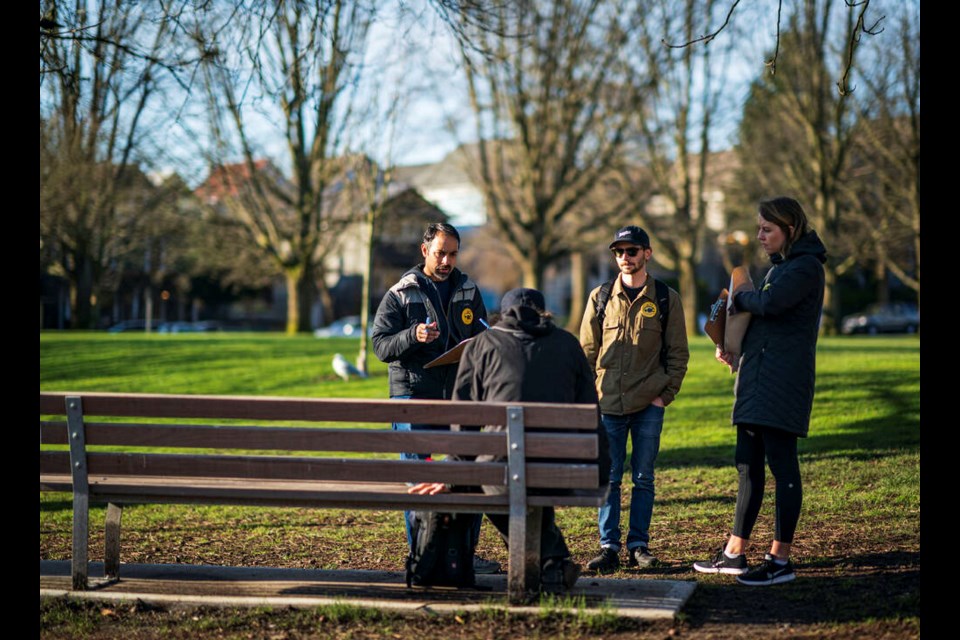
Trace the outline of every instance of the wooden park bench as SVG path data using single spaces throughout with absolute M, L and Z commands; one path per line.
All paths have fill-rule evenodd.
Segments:
M 40 393 L 40 417 L 65 416 L 65 420 L 40 420 L 40 490 L 73 493 L 72 588 L 87 589 L 89 502 L 107 503 L 105 530 L 105 577 L 119 580 L 121 516 L 125 504 L 166 503 L 364 509 L 426 510 L 509 514 L 508 599 L 518 603 L 539 589 L 540 572 L 539 529 L 543 506 L 601 506 L 605 492 L 598 488 L 597 406 L 589 405 L 328 399 L 90 393 Z M 433 496 L 409 495 L 405 484 L 423 481 L 466 486 L 503 485 L 507 494 L 449 493 Z M 505 426 L 502 432 L 390 431 L 390 422 Z M 504 462 L 424 461 L 372 455 L 404 452 L 504 456 Z M 188 453 L 155 452 L 155 448 L 201 449 L 208 451 Z M 356 428 L 357 423 L 385 423 L 385 428 Z M 173 424 L 170 419 L 199 421 L 204 424 Z M 354 457 L 326 457 L 329 453 L 352 452 Z M 331 428 L 328 423 L 349 423 L 355 428 Z M 94 421 L 98 418 L 123 419 L 119 422 Z M 239 425 L 226 421 L 256 422 Z

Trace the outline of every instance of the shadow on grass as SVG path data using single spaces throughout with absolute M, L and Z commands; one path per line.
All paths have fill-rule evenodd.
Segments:
M 844 623 L 884 619 L 920 618 L 920 584 L 919 553 L 891 552 L 832 559 L 798 565 L 798 578 L 794 582 L 767 588 L 746 587 L 738 584 L 701 582 L 684 609 L 692 627 L 711 623 L 736 624 L 791 624 Z M 805 570 L 821 574 L 830 569 L 839 571 L 833 575 L 804 575 Z M 844 567 L 857 567 L 855 574 L 843 575 Z
M 656 503 L 657 507 L 670 507 L 677 506 L 681 507 L 690 505 L 695 506 L 700 506 L 708 503 L 727 504 L 732 505 L 736 503 L 736 494 L 722 495 L 696 496 L 685 498 L 665 499 L 657 498 Z
M 844 568 L 851 567 L 855 568 L 882 569 L 897 567 L 920 567 L 920 551 L 889 551 L 887 552 L 862 554 L 848 557 L 831 557 L 803 562 L 803 567 L 814 568 Z
M 832 454 L 842 451 L 845 459 L 872 459 L 904 450 L 920 449 L 919 393 L 899 389 L 903 385 L 919 388 L 919 371 L 915 380 L 897 372 L 873 372 L 862 376 L 854 384 L 850 374 L 822 374 L 817 381 L 818 393 L 843 392 L 854 386 L 863 397 L 847 401 L 836 400 L 831 404 L 836 407 L 823 419 L 841 417 L 840 422 L 833 424 L 829 433 L 818 434 L 816 409 L 809 437 L 799 439 L 800 457 L 811 455 L 824 459 L 823 454 Z M 731 466 L 733 456 L 733 446 L 724 444 L 699 447 L 682 447 L 662 450 L 658 458 L 658 468 L 678 468 L 696 466 Z M 843 411 L 848 403 L 850 413 L 862 405 L 883 413 L 875 417 L 843 422 L 842 417 L 850 414 Z
M 842 432 L 818 435 L 814 431 L 810 437 L 799 440 L 798 448 L 801 460 L 808 456 L 820 459 L 841 458 L 847 460 L 869 460 L 895 455 L 907 450 L 919 450 L 920 440 L 919 422 L 883 416 L 844 425 Z M 725 444 L 697 447 L 684 447 L 661 450 L 657 463 L 659 469 L 697 467 L 727 467 L 733 465 L 734 446 Z
M 72 510 L 73 506 L 72 500 L 40 500 L 40 512 L 55 512 L 67 510 Z M 97 506 L 96 504 L 91 506 Z
M 904 339 L 888 339 L 872 337 L 860 337 L 840 340 L 819 341 L 817 348 L 818 354 L 861 354 L 865 352 L 872 352 L 886 354 L 894 353 L 905 354 L 918 354 L 920 347 L 919 339 L 914 340 Z

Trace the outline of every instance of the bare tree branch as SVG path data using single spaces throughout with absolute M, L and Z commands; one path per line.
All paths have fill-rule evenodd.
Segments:
M 776 75 L 776 67 L 779 55 L 781 36 L 781 24 L 782 16 L 783 0 L 778 0 L 778 5 L 776 27 L 776 34 L 774 52 L 771 58 L 764 63 L 770 70 L 771 75 Z
M 885 15 L 876 20 L 870 28 L 865 27 L 865 16 L 870 4 L 870 0 L 845 0 L 846 5 L 852 10 L 858 6 L 862 7 L 857 17 L 855 25 L 851 32 L 847 50 L 847 59 L 841 79 L 837 83 L 838 92 L 842 96 L 846 96 L 852 93 L 856 88 L 848 88 L 848 78 L 853 65 L 854 52 L 861 39 L 863 33 L 870 35 L 877 35 L 885 29 L 876 30 L 881 21 L 885 20 Z
M 726 16 L 724 21 L 719 28 L 714 31 L 690 40 L 682 44 L 672 44 L 661 38 L 661 42 L 666 46 L 672 48 L 684 48 L 700 42 L 710 43 L 715 37 L 727 27 L 734 11 L 741 0 L 734 0 Z

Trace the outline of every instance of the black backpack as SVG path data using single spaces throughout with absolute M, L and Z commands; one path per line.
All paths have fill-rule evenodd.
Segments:
M 656 296 L 660 323 L 663 330 L 661 343 L 660 358 L 661 365 L 666 369 L 667 355 L 667 346 L 665 338 L 667 321 L 669 317 L 669 288 L 661 281 L 655 279 Z M 601 330 L 600 337 L 602 347 L 602 330 L 606 307 L 615 280 L 610 280 L 601 285 L 595 303 L 595 314 Z
M 478 514 L 454 514 L 442 512 L 413 512 L 413 547 L 406 563 L 406 585 L 433 586 L 475 587 L 473 531 Z

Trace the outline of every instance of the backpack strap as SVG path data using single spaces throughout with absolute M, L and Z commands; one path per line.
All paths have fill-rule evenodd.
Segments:
M 610 297 L 614 280 L 610 280 L 602 284 L 599 290 L 595 303 L 595 314 L 598 322 L 602 329 L 602 327 L 605 315 L 605 309 Z
M 661 327 L 661 340 L 660 361 L 662 365 L 666 370 L 668 346 L 665 339 L 667 323 L 669 316 L 669 289 L 666 284 L 655 279 L 657 304 L 659 312 L 659 319 Z

